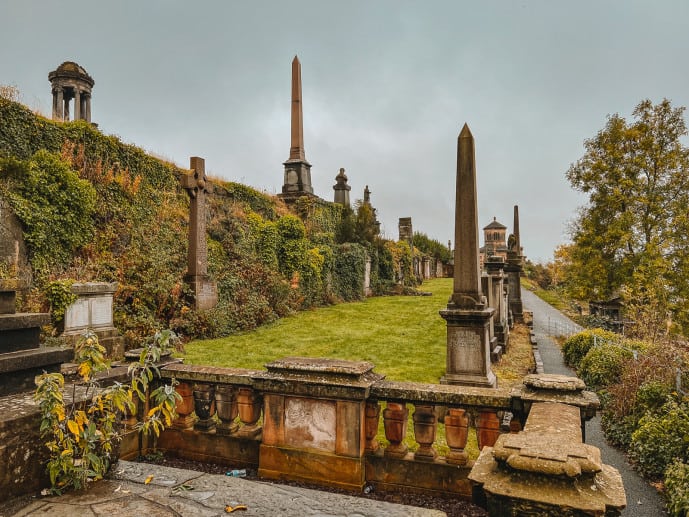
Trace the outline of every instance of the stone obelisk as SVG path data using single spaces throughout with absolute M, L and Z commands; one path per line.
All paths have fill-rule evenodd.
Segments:
M 439 313 L 447 321 L 447 341 L 446 374 L 441 378 L 440 383 L 484 387 L 494 387 L 498 384 L 496 378 L 490 367 L 490 323 L 495 310 L 487 306 L 485 298 L 482 293 L 479 260 L 479 248 L 474 139 L 466 123 L 458 136 L 456 189 L 454 272 L 453 292 L 446 308 Z
M 197 157 L 190 157 L 191 174 L 183 175 L 181 179 L 182 186 L 187 192 L 190 198 L 189 236 L 188 259 L 188 268 L 185 280 L 190 286 L 193 292 L 195 308 L 203 310 L 215 307 L 218 301 L 217 286 L 210 278 L 207 273 L 206 213 L 206 194 L 211 190 L 205 174 L 205 159 Z
M 514 322 L 523 322 L 523 308 L 522 304 L 520 278 L 523 268 L 523 258 L 521 249 L 518 205 L 514 205 L 513 233 L 508 242 L 507 262 L 504 268 L 508 278 L 508 290 L 509 308 Z
M 295 55 L 292 65 L 292 90 L 291 113 L 291 144 L 289 158 L 284 164 L 284 181 L 282 192 L 279 196 L 288 202 L 304 195 L 313 195 L 313 190 L 311 182 L 310 164 L 305 157 L 303 129 L 301 64 Z

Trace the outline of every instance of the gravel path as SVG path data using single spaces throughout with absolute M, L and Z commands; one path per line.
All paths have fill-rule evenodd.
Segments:
M 618 469 L 622 477 L 627 497 L 627 507 L 621 514 L 626 517 L 653 517 L 666 515 L 664 498 L 635 471 L 628 462 L 624 453 L 606 443 L 600 424 L 600 416 L 597 416 L 586 424 L 586 442 L 600 448 L 603 462 L 613 466 Z M 534 330 L 544 366 L 545 373 L 575 375 L 574 371 L 565 365 L 559 347 L 550 335 L 558 330 L 568 329 L 574 332 L 582 329 L 560 312 L 539 298 L 530 291 L 522 288 L 522 299 L 525 309 L 533 311 L 534 317 Z

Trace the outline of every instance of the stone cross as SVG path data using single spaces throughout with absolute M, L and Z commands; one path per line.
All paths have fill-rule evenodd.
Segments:
M 211 191 L 205 173 L 205 159 L 198 157 L 190 157 L 190 164 L 192 174 L 181 176 L 182 187 L 187 190 L 190 200 L 189 242 L 188 257 L 188 275 L 193 276 L 207 275 L 207 254 L 206 233 L 205 194 Z
M 477 207 L 475 153 L 473 135 L 466 123 L 458 136 L 457 157 L 456 194 L 454 270 L 453 293 L 451 297 L 451 305 L 457 308 L 472 309 L 482 309 L 485 305 L 481 289 L 479 254 L 478 214 Z

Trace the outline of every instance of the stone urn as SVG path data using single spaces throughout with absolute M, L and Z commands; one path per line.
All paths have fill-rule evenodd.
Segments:
M 437 455 L 437 451 L 433 447 L 436 438 L 437 420 L 433 406 L 429 405 L 416 405 L 413 417 L 413 421 L 415 437 L 416 441 L 419 445 L 419 449 L 414 454 L 415 459 L 425 461 L 433 461 Z
M 216 387 L 215 395 L 216 409 L 220 422 L 216 429 L 217 434 L 223 434 L 228 435 L 237 431 L 239 426 L 235 421 L 239 413 L 238 405 L 234 388 L 229 385 L 220 385 Z
M 180 382 L 175 388 L 181 399 L 177 400 L 176 407 L 177 419 L 173 422 L 173 426 L 179 428 L 187 428 L 192 426 L 194 422 L 193 414 L 195 410 L 195 405 L 192 386 L 186 382 Z
M 376 438 L 378 430 L 378 426 L 380 413 L 380 406 L 378 401 L 367 401 L 365 408 L 365 450 L 368 452 L 374 452 L 378 450 L 380 445 Z
M 447 463 L 458 465 L 466 465 L 468 460 L 468 456 L 464 449 L 466 447 L 468 436 L 468 426 L 469 420 L 465 410 L 460 408 L 450 408 L 447 413 L 444 420 L 446 433 L 446 440 L 450 450 L 446 458 Z
M 477 427 L 477 437 L 479 450 L 482 450 L 484 446 L 492 447 L 495 443 L 500 434 L 500 421 L 495 411 L 489 410 L 483 410 L 485 411 L 480 411 L 476 427 Z
M 238 411 L 240 419 L 243 425 L 239 432 L 242 437 L 255 437 L 261 432 L 261 428 L 256 424 L 261 416 L 262 406 L 262 398 L 252 388 L 244 387 L 238 389 L 237 399 Z
M 408 417 L 408 410 L 403 403 L 388 402 L 386 408 L 383 412 L 384 425 L 386 438 L 391 443 L 385 450 L 385 456 L 401 458 L 405 456 L 408 448 L 404 442 L 406 436 Z
M 195 411 L 198 421 L 194 424 L 194 428 L 203 431 L 209 431 L 215 427 L 214 414 L 215 416 L 215 389 L 214 385 L 208 384 L 200 384 L 194 384 L 193 394 Z

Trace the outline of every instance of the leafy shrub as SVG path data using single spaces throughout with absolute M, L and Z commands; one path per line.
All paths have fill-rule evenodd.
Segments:
M 359 300 L 363 298 L 364 294 L 364 279 L 366 259 L 366 250 L 362 245 L 351 243 L 337 246 L 334 259 L 334 290 L 336 295 L 342 299 L 348 301 Z
M 684 517 L 689 515 L 689 465 L 679 460 L 675 460 L 665 471 L 664 481 L 667 501 L 667 509 L 670 515 L 676 517 Z
M 676 459 L 686 461 L 689 457 L 689 406 L 684 402 L 680 403 L 670 400 L 656 413 L 648 413 L 640 419 L 638 429 L 633 433 L 629 451 L 630 457 L 636 464 L 642 473 L 653 478 L 660 478 L 667 467 Z
M 153 406 L 142 416 L 136 427 L 144 435 L 154 432 L 158 436 L 161 430 L 170 425 L 176 416 L 175 409 L 178 397 L 173 385 L 161 386 L 148 393 L 149 384 L 158 372 L 155 362 L 159 360 L 162 350 L 175 342 L 176 336 L 168 331 L 156 334 L 143 350 L 139 362 L 130 365 L 131 385 L 117 383 L 102 390 L 94 378 L 95 374 L 108 368 L 104 356 L 105 350 L 93 332 L 87 331 L 75 345 L 75 361 L 78 365 L 79 381 L 73 384 L 71 399 L 76 400 L 77 387 L 83 390 L 83 404 L 66 402 L 63 394 L 64 378 L 60 373 L 45 373 L 37 377 L 34 398 L 37 402 L 41 413 L 40 433 L 49 451 L 47 467 L 53 492 L 58 494 L 67 488 L 84 489 L 88 482 L 102 478 L 117 458 L 114 446 L 121 437 L 119 433 L 121 428 L 120 415 L 126 411 L 134 411 L 135 406 L 131 395 L 136 393 L 141 401 L 151 401 Z
M 64 266 L 70 262 L 76 249 L 85 244 L 91 239 L 93 232 L 93 222 L 92 217 L 95 207 L 96 193 L 90 182 L 81 179 L 59 155 L 42 150 L 35 153 L 29 162 L 0 163 L 0 171 L 11 176 L 12 183 L 8 191 L 8 196 L 12 209 L 24 226 L 24 237 L 30 250 L 32 263 L 35 270 L 46 270 L 53 266 Z
M 576 369 L 578 369 L 583 358 L 593 346 L 596 339 L 614 340 L 613 341 L 619 340 L 619 335 L 600 329 L 588 329 L 572 336 L 566 340 L 562 347 L 563 356 L 566 364 Z
M 625 361 L 634 357 L 632 351 L 622 346 L 612 343 L 608 343 L 593 347 L 586 353 L 580 364 L 577 373 L 588 386 L 596 390 L 600 390 L 618 382 L 622 372 L 622 368 Z

